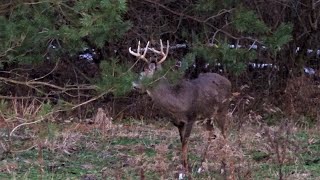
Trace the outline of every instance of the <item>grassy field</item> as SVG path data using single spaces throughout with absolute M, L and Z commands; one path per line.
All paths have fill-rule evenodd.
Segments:
M 89 123 L 63 123 L 43 122 L 18 128 L 8 140 L 8 126 L 2 126 L 0 130 L 1 134 L 1 150 L 0 179 L 111 179 L 176 179 L 181 169 L 180 160 L 180 143 L 177 129 L 168 122 L 164 120 L 155 121 L 125 120 L 114 122 L 106 118 L 102 120 Z M 279 179 L 279 175 L 286 179 L 320 179 L 320 132 L 318 128 L 301 128 L 291 125 L 266 126 L 249 124 L 245 123 L 240 127 L 233 126 L 230 130 L 230 134 L 227 141 L 223 140 L 217 131 L 217 137 L 211 144 L 208 155 L 208 161 L 203 164 L 205 170 L 200 173 L 196 173 L 200 163 L 200 158 L 206 142 L 206 133 L 200 125 L 196 125 L 190 138 L 189 161 L 191 168 L 191 175 L 193 179 L 223 179 L 220 173 L 220 162 L 222 157 L 226 158 L 230 178 L 241 179 Z

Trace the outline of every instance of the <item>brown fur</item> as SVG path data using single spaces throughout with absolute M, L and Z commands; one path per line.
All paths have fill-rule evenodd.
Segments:
M 212 73 L 205 73 L 200 75 L 197 79 L 189 80 L 184 80 L 176 85 L 171 85 L 167 80 L 161 80 L 157 86 L 152 89 L 148 90 L 148 94 L 152 97 L 154 103 L 161 107 L 166 112 L 172 115 L 173 119 L 173 124 L 178 127 L 182 144 L 182 159 L 184 167 L 188 172 L 187 163 L 187 149 L 188 139 L 191 133 L 192 127 L 198 116 L 206 118 L 214 118 L 214 122 L 221 131 L 223 137 L 226 137 L 226 132 L 227 120 L 226 115 L 228 110 L 229 100 L 231 96 L 231 82 L 226 78 L 218 74 Z M 207 130 L 212 130 L 213 128 L 211 122 L 207 122 Z

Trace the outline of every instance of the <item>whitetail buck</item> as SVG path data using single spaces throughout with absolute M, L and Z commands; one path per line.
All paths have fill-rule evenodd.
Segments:
M 205 74 L 200 74 L 198 78 L 191 80 L 183 80 L 175 85 L 171 85 L 168 81 L 163 79 L 154 87 L 146 90 L 156 104 L 162 108 L 165 112 L 170 114 L 174 118 L 173 123 L 179 130 L 180 138 L 182 145 L 182 161 L 185 172 L 188 172 L 187 153 L 188 139 L 192 130 L 193 125 L 199 117 L 210 119 L 208 120 L 204 120 L 209 134 L 208 143 L 203 155 L 203 161 L 205 158 L 206 154 L 213 131 L 213 121 L 220 130 L 224 138 L 226 138 L 226 131 L 228 124 L 228 119 L 226 116 L 228 111 L 229 101 L 231 94 L 231 82 L 226 78 L 218 74 L 212 73 L 203 73 Z M 164 49 L 161 39 L 160 42 L 160 51 L 156 50 L 153 48 L 149 48 L 149 41 L 147 44 L 142 55 L 140 52 L 140 41 L 138 45 L 137 52 L 133 52 L 130 46 L 129 53 L 146 62 L 148 66 L 141 74 L 142 76 L 151 77 L 164 61 L 167 57 L 169 49 L 169 42 L 167 41 L 166 53 L 163 49 Z M 151 62 L 145 57 L 148 50 L 150 50 L 155 53 L 161 55 L 162 57 L 159 61 Z

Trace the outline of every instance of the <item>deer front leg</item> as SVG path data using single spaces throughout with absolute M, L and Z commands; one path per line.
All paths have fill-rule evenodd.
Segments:
M 182 145 L 181 156 L 183 167 L 185 172 L 188 173 L 189 169 L 188 168 L 188 140 L 190 136 L 193 124 L 193 122 L 189 122 L 185 123 L 181 123 L 178 127 L 180 136 L 180 138 Z

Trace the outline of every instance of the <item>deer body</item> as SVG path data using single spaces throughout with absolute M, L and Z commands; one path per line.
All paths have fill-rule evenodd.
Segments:
M 176 85 L 172 85 L 167 82 L 162 80 L 154 89 L 148 90 L 148 93 L 156 104 L 162 108 L 165 112 L 170 114 L 173 118 L 173 123 L 179 130 L 180 138 L 182 145 L 182 162 L 186 171 L 188 171 L 187 154 L 188 139 L 191 133 L 194 122 L 198 120 L 198 116 L 211 119 L 206 122 L 207 130 L 212 132 L 214 123 L 219 128 L 224 138 L 226 138 L 226 130 L 228 123 L 226 115 L 228 111 L 229 99 L 231 95 L 231 82 L 221 75 L 213 73 L 200 74 L 200 75 L 197 79 L 189 80 L 184 80 Z M 204 161 L 211 137 L 209 137 L 207 146 L 203 156 L 203 161 Z M 213 122 L 209 121 L 213 119 Z M 208 135 L 212 137 L 212 134 Z M 202 118 L 201 120 L 206 120 Z
M 156 105 L 158 105 L 165 113 L 170 114 L 173 119 L 173 123 L 179 130 L 180 138 L 182 145 L 182 163 L 184 167 L 184 170 L 188 172 L 187 154 L 188 144 L 188 139 L 190 136 L 194 122 L 200 117 L 210 119 L 209 121 L 205 121 L 206 127 L 209 132 L 209 136 L 207 146 L 204 152 L 203 158 L 205 159 L 207 149 L 208 149 L 212 134 L 213 124 L 215 124 L 220 130 L 224 138 L 226 138 L 226 131 L 228 123 L 227 112 L 228 112 L 229 100 L 231 96 L 231 83 L 227 78 L 215 73 L 202 73 L 198 78 L 191 80 L 183 80 L 175 85 L 170 84 L 166 79 L 161 79 L 156 86 L 150 89 L 147 89 L 148 94 L 150 95 Z M 158 51 L 153 48 L 148 48 L 149 41 L 142 56 L 140 53 L 140 41 L 138 47 L 138 52 L 136 53 L 129 48 L 129 52 L 133 55 L 147 62 L 148 64 L 148 70 L 152 75 L 155 68 L 154 68 L 165 60 L 168 54 L 169 47 L 169 43 L 167 43 L 167 50 L 165 54 L 163 51 L 162 41 L 160 41 L 161 47 L 161 51 Z M 163 57 L 159 62 L 154 65 L 145 58 L 146 53 L 148 49 L 152 50 L 154 52 L 163 56 Z M 147 75 L 147 72 L 143 73 Z
M 152 89 L 148 89 L 148 93 L 156 104 L 162 108 L 165 112 L 169 112 L 175 119 L 179 125 L 179 121 L 186 123 L 188 121 L 194 121 L 197 119 L 187 119 L 195 116 L 210 117 L 215 109 L 226 109 L 228 105 L 228 99 L 231 94 L 231 84 L 229 80 L 219 74 L 211 73 L 200 74 L 200 75 L 197 79 L 189 80 L 184 80 L 176 85 L 172 85 L 164 79 L 157 85 Z

